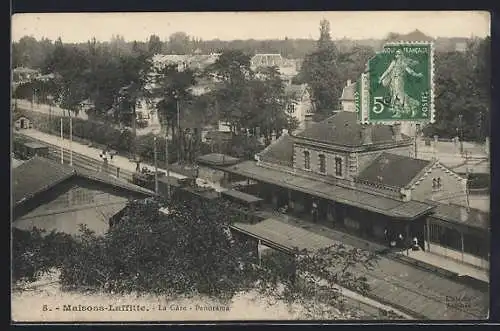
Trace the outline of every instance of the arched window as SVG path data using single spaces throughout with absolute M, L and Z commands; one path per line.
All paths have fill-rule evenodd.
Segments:
M 321 155 L 323 154 L 319 155 L 319 171 L 322 173 L 326 173 L 326 160 L 325 155 Z
M 338 157 L 336 157 L 335 160 L 335 175 L 339 177 L 342 177 L 342 158 Z
M 310 169 L 310 155 L 309 151 L 304 151 L 304 168 L 308 170 Z

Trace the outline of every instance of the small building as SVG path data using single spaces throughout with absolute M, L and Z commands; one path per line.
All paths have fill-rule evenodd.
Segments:
M 21 67 L 17 67 L 12 70 L 13 78 L 13 82 L 19 83 L 23 83 L 28 82 L 40 76 L 40 72 L 37 70 L 29 68 Z
M 13 213 L 12 226 L 24 230 L 29 230 L 35 227 L 49 231 L 53 230 L 77 235 L 81 223 L 90 229 L 101 235 L 105 233 L 114 217 L 120 213 L 131 199 L 141 199 L 154 196 L 154 192 L 112 177 L 106 174 L 71 167 L 40 157 L 35 157 L 12 170 L 12 189 Z
M 24 115 L 16 114 L 14 117 L 14 127 L 16 130 L 20 130 L 29 129 L 33 128 L 33 124 L 31 120 L 31 119 Z
M 237 158 L 226 155 L 219 153 L 211 153 L 197 157 L 198 171 L 198 176 L 211 182 L 216 183 L 223 185 L 226 178 L 226 174 L 223 170 L 219 170 L 219 168 L 235 164 L 241 161 Z

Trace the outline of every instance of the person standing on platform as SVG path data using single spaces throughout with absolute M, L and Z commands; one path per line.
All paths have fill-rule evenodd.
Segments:
M 313 222 L 316 223 L 318 218 L 318 207 L 316 201 L 313 201 L 312 206 L 312 212 Z

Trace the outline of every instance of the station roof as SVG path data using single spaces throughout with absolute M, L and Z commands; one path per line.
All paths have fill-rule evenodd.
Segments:
M 341 111 L 321 122 L 314 123 L 308 128 L 296 135 L 298 137 L 335 145 L 351 147 L 359 147 L 363 146 L 362 132 L 363 128 L 362 124 L 357 122 L 357 115 L 355 112 Z M 372 126 L 372 145 L 379 145 L 394 142 L 392 128 L 388 125 L 377 124 Z M 407 143 L 411 142 L 411 138 L 403 134 L 402 135 L 403 140 L 399 143 Z
M 261 201 L 264 199 L 243 192 L 231 189 L 220 192 L 222 195 L 226 195 L 242 201 L 248 203 L 252 203 Z
M 333 245 L 337 242 L 329 238 L 290 224 L 271 218 L 270 218 L 255 224 L 236 223 L 231 226 L 234 229 L 261 240 L 262 244 L 284 251 L 292 251 L 295 249 L 300 249 L 315 250 L 328 247 Z
M 457 224 L 461 224 L 469 227 L 481 229 L 489 229 L 490 225 L 490 214 L 487 212 L 472 208 L 468 208 L 465 206 L 454 204 L 446 204 L 434 202 L 428 202 L 434 204 L 435 208 L 432 217 L 448 222 Z
M 235 164 L 240 161 L 240 159 L 227 155 L 219 153 L 209 153 L 211 154 L 206 154 L 198 157 L 197 159 L 199 163 L 204 164 L 211 165 L 215 165 L 219 166 L 224 165 L 231 165 Z
M 223 168 L 225 171 L 256 180 L 312 195 L 362 209 L 400 219 L 414 219 L 430 212 L 435 206 L 423 202 L 413 201 L 405 202 L 355 189 L 341 186 L 316 180 L 297 176 L 280 170 L 267 168 L 259 166 L 254 161 L 245 161 L 235 165 Z
M 141 187 L 112 177 L 103 173 L 98 173 L 83 169 L 76 169 L 68 165 L 64 165 L 42 157 L 36 156 L 13 169 L 12 174 L 12 190 L 13 200 L 16 205 L 34 196 L 50 189 L 62 182 L 73 177 L 78 177 L 124 189 L 134 192 L 144 194 L 149 196 L 154 195 L 154 192 Z

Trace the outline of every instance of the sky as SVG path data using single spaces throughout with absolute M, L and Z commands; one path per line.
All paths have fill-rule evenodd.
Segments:
M 118 34 L 123 36 L 128 41 L 146 41 L 150 35 L 155 34 L 165 41 L 171 33 L 182 31 L 191 36 L 208 40 L 217 38 L 223 40 L 248 39 L 319 38 L 319 21 L 326 18 L 330 23 L 332 39 L 348 38 L 353 39 L 384 38 L 390 32 L 407 33 L 417 29 L 432 37 L 484 37 L 490 34 L 490 13 L 482 11 L 432 11 L 410 12 L 385 11 L 345 12 L 251 12 L 164 13 L 55 13 L 17 14 L 12 17 L 12 40 L 16 41 L 27 35 L 40 39 L 44 37 L 54 40 L 61 36 L 63 42 L 84 42 L 94 37 L 100 41 L 105 41 Z

